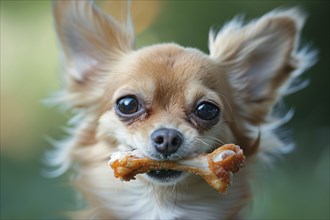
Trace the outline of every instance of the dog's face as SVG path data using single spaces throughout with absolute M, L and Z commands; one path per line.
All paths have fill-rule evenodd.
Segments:
M 106 98 L 102 100 L 103 110 L 100 119 L 99 131 L 104 135 L 116 139 L 124 150 L 137 149 L 147 156 L 157 160 L 175 160 L 214 149 L 214 143 L 222 145 L 221 137 L 217 136 L 221 133 L 221 123 L 225 111 L 229 111 L 229 106 L 221 96 L 226 93 L 226 88 L 220 84 L 225 84 L 226 78 L 220 76 L 220 68 L 208 56 L 197 50 L 183 48 L 173 44 L 165 44 L 145 48 L 131 53 L 117 63 L 113 70 L 114 74 L 118 74 L 119 81 L 116 80 L 115 86 L 112 82 L 107 83 L 110 89 L 105 91 Z M 148 177 L 160 182 L 175 182 L 183 177 L 180 172 L 168 171 L 149 172 Z
M 105 142 L 109 147 L 109 151 L 138 149 L 143 154 L 156 160 L 176 160 L 209 151 L 222 144 L 231 142 L 241 145 L 247 157 L 257 151 L 260 141 L 267 140 L 269 145 L 278 140 L 271 135 L 260 136 L 260 127 L 271 119 L 270 114 L 277 101 L 284 95 L 293 79 L 311 64 L 312 58 L 305 52 L 297 53 L 298 36 L 303 22 L 303 15 L 296 10 L 269 13 L 258 20 L 244 26 L 237 19 L 227 24 L 219 33 L 211 32 L 209 42 L 210 55 L 195 49 L 181 47 L 175 44 L 162 44 L 143 48 L 138 50 L 134 49 L 134 36 L 130 23 L 122 26 L 111 17 L 103 13 L 88 1 L 57 1 L 54 6 L 55 21 L 58 34 L 63 51 L 63 61 L 66 74 L 66 92 L 62 97 L 71 107 L 83 109 L 84 115 L 88 118 L 84 135 L 89 139 L 87 143 Z M 148 180 L 161 184 L 173 184 L 183 179 L 187 174 L 166 170 L 157 170 L 144 175 Z

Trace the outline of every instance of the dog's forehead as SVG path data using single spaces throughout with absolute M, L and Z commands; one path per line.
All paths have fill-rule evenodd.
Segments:
M 156 45 L 144 48 L 134 52 L 130 57 L 132 70 L 135 74 L 139 74 L 150 77 L 157 78 L 162 78 L 162 76 L 166 77 L 189 78 L 200 75 L 199 73 L 207 68 L 210 64 L 208 57 L 203 53 L 196 49 L 184 48 L 179 46 L 175 44 L 162 44 L 160 45 Z M 137 71 L 138 73 L 134 72 Z
M 125 62 L 130 64 L 126 64 L 127 70 L 135 79 L 142 80 L 150 80 L 154 82 L 158 88 L 175 84 L 184 86 L 189 82 L 198 81 L 207 78 L 210 73 L 214 71 L 214 65 L 211 59 L 204 53 L 196 49 L 188 48 L 184 48 L 175 44 L 161 44 L 144 48 L 134 52 L 128 56 Z

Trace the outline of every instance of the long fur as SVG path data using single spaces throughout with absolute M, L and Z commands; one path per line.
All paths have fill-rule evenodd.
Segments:
M 305 18 L 304 14 L 300 9 L 276 10 L 246 24 L 240 19 L 236 18 L 226 24 L 219 32 L 211 30 L 209 34 L 209 56 L 196 49 L 184 48 L 175 44 L 161 44 L 134 50 L 134 30 L 129 19 L 123 25 L 101 11 L 90 1 L 54 1 L 55 23 L 61 49 L 64 77 L 64 89 L 54 97 L 55 102 L 60 103 L 75 112 L 76 116 L 70 122 L 69 138 L 57 145 L 56 150 L 48 155 L 47 159 L 51 165 L 59 168 L 50 175 L 58 176 L 73 166 L 76 176 L 73 183 L 88 201 L 88 208 L 81 213 L 81 218 L 113 219 L 236 219 L 242 214 L 242 210 L 250 201 L 252 196 L 249 184 L 255 163 L 270 164 L 273 157 L 291 151 L 293 144 L 284 142 L 276 133 L 279 127 L 290 119 L 294 112 L 280 113 L 277 108 L 283 97 L 301 88 L 306 83 L 299 81 L 299 76 L 315 62 L 315 52 L 306 47 L 299 50 L 299 37 Z M 156 128 L 162 126 L 178 129 L 186 134 L 190 147 L 186 147 L 179 152 L 180 156 L 186 156 L 194 152 L 207 152 L 215 146 L 233 142 L 240 145 L 247 156 L 247 166 L 234 176 L 234 181 L 227 195 L 220 195 L 197 177 L 192 175 L 174 185 L 167 186 L 154 184 L 141 177 L 129 182 L 121 182 L 114 178 L 111 170 L 106 166 L 111 152 L 128 149 L 132 143 L 145 146 L 149 135 Z M 222 117 L 219 123 L 208 129 L 197 129 L 185 119 L 184 103 L 193 103 L 201 94 L 215 101 L 221 106 Z M 114 113 L 113 107 L 118 97 L 128 93 L 139 93 L 146 101 L 151 103 L 153 112 L 130 125 L 121 122 Z M 150 153 L 151 149 L 145 148 L 146 154 Z

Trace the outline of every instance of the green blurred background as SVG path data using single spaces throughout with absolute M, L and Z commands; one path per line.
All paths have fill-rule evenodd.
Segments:
M 303 76 L 311 82 L 308 87 L 286 98 L 286 104 L 296 110 L 294 119 L 284 126 L 291 130 L 298 147 L 293 152 L 277 162 L 273 169 L 269 170 L 262 167 L 256 171 L 260 181 L 253 181 L 256 197 L 251 205 L 249 219 L 329 219 L 329 86 L 330 82 L 329 61 L 329 20 L 330 9 L 329 1 L 260 1 L 146 1 L 133 1 L 132 9 L 138 34 L 137 45 L 140 46 L 160 42 L 176 42 L 185 46 L 198 47 L 207 53 L 207 42 L 209 26 L 219 26 L 237 14 L 244 14 L 247 20 L 259 16 L 275 8 L 299 5 L 308 12 L 309 16 L 303 31 L 302 42 L 309 43 L 319 50 L 319 62 Z M 7 1 L 1 0 L 1 206 L 1 219 L 61 219 L 64 211 L 76 209 L 74 192 L 67 183 L 68 175 L 53 179 L 42 178 L 41 172 L 45 167 L 42 162 L 42 155 L 52 147 L 46 140 L 48 136 L 59 140 L 66 135 L 63 128 L 70 115 L 66 113 L 62 113 L 57 109 L 44 106 L 41 101 L 60 88 L 60 81 L 57 44 L 54 32 L 50 1 Z M 101 1 L 97 3 L 107 10 L 117 12 L 118 2 Z

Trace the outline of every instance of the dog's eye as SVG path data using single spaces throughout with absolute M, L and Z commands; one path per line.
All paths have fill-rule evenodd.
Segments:
M 220 109 L 214 104 L 210 102 L 205 102 L 207 101 L 200 103 L 197 107 L 195 111 L 195 115 L 204 120 L 212 120 L 218 117 L 220 113 Z
M 131 114 L 133 114 L 139 111 L 140 107 L 140 105 L 138 101 L 135 97 L 129 96 L 127 96 L 122 98 L 117 101 L 117 108 L 120 112 L 120 113 L 128 115 Z

